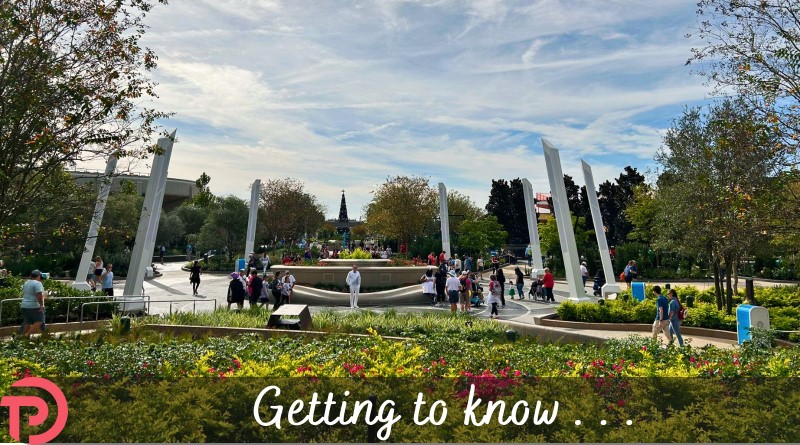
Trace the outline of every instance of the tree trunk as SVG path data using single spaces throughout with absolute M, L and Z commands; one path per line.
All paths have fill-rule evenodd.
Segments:
M 713 258 L 713 270 L 715 285 L 715 293 L 717 305 L 718 310 L 721 310 L 723 306 L 722 295 L 722 290 L 721 288 L 722 284 L 720 278 L 720 263 L 718 258 Z
M 733 293 L 738 295 L 738 269 L 739 263 L 738 259 L 737 259 L 733 261 L 733 268 L 732 272 L 733 276 Z
M 732 315 L 733 305 L 733 298 L 732 279 L 731 274 L 732 272 L 731 261 L 730 257 L 725 257 L 725 275 L 727 291 L 726 294 L 726 315 Z

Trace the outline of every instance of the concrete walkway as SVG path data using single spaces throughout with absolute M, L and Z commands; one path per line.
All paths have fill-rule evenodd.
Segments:
M 168 263 L 156 266 L 163 276 L 144 281 L 144 291 L 151 299 L 150 314 L 163 314 L 179 311 L 209 311 L 216 307 L 227 307 L 226 299 L 229 275 L 214 273 L 202 275 L 198 291 L 200 295 L 193 296 L 188 273 L 180 269 L 183 263 Z M 568 297 L 567 282 L 557 281 L 554 291 L 556 303 L 506 298 L 506 306 L 499 310 L 500 320 L 531 326 L 535 325 L 535 318 L 555 313 L 558 305 Z M 537 325 L 536 329 L 579 334 L 599 339 L 624 338 L 634 335 L 643 336 L 648 333 L 637 332 L 573 329 Z M 431 311 L 450 312 L 449 305 L 442 307 L 433 307 L 425 302 L 420 292 L 420 304 L 416 305 L 366 307 L 360 310 L 384 311 L 392 308 L 404 312 L 427 312 Z M 723 348 L 736 348 L 736 342 L 717 338 L 684 335 L 684 340 L 695 348 L 710 345 Z M 312 314 L 326 310 L 346 312 L 352 311 L 348 306 L 311 306 Z M 472 314 L 476 317 L 489 319 L 490 309 L 486 306 L 473 309 Z M 680 282 L 673 286 L 691 285 L 700 287 L 709 285 L 703 282 Z M 124 281 L 115 282 L 115 293 L 121 296 L 124 286 Z M 507 278 L 514 276 L 514 266 L 504 268 Z M 484 288 L 488 290 L 488 274 L 484 272 Z M 506 295 L 511 285 L 506 284 Z M 763 283 L 770 287 L 776 283 Z M 529 291 L 527 285 L 523 292 Z M 273 270 L 282 270 L 278 267 Z

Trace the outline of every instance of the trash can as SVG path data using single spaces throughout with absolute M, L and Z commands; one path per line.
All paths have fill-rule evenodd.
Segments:
M 645 297 L 645 282 L 631 282 L 631 291 L 632 297 L 639 301 L 639 302 L 644 301 Z
M 236 264 L 236 268 L 235 272 L 237 272 L 241 270 L 246 269 L 247 264 L 246 259 L 242 258 L 238 258 Z
M 746 341 L 752 340 L 752 329 L 770 329 L 769 312 L 765 307 L 757 306 L 747 304 L 743 304 L 738 307 L 736 312 L 737 320 L 737 333 L 738 343 L 741 344 Z

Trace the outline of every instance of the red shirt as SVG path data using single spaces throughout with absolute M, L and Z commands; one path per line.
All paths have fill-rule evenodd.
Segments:
M 543 277 L 543 287 L 548 288 L 553 288 L 554 286 L 554 278 L 552 274 L 548 272 Z
M 434 265 L 436 261 L 436 260 L 435 256 L 431 253 L 428 257 L 428 264 L 430 265 Z
M 443 253 L 442 252 L 439 256 L 439 264 L 444 264 L 445 262 L 445 254 Z

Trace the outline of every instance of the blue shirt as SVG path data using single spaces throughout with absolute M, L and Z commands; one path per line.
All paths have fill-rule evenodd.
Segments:
M 664 295 L 659 295 L 656 301 L 657 307 L 656 320 L 667 320 L 669 313 L 669 302 Z M 663 309 L 663 314 L 659 313 L 659 309 Z
M 24 284 L 22 289 L 23 293 L 20 307 L 24 309 L 38 309 L 40 306 L 37 298 L 37 294 L 43 292 L 44 290 L 42 283 L 36 280 L 27 280 Z
M 102 283 L 102 288 L 105 289 L 109 289 L 113 288 L 113 273 L 112 271 L 108 271 L 104 273 Z
M 670 299 L 669 302 L 669 309 L 672 313 L 672 317 L 669 319 L 678 321 L 678 313 L 680 309 L 680 305 L 678 301 L 675 299 Z

